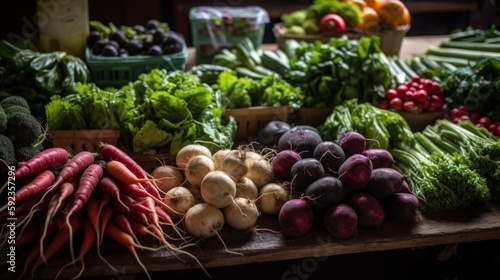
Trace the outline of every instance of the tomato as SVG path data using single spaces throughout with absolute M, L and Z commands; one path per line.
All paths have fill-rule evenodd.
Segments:
M 320 33 L 337 36 L 339 36 L 345 33 L 346 31 L 346 25 L 344 20 L 340 15 L 336 14 L 327 14 L 321 18 L 319 25 L 319 29 Z
M 398 97 L 398 93 L 397 93 L 396 89 L 389 89 L 385 91 L 385 98 L 390 101 L 391 100 L 394 98 Z
M 391 108 L 395 110 L 400 111 L 403 109 L 403 101 L 399 97 L 397 97 L 393 99 L 389 102 L 390 109 Z

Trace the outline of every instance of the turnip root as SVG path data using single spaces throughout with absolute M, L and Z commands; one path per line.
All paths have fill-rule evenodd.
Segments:
M 323 208 L 327 208 L 327 207 L 337 203 L 342 199 L 343 195 L 343 187 L 341 182 L 339 179 L 332 176 L 325 176 L 315 181 L 309 185 L 306 189 L 304 193 L 304 198 L 312 207 Z
M 161 165 L 156 167 L 151 174 L 153 178 L 158 179 L 154 183 L 156 184 L 160 191 L 164 193 L 175 187 L 181 186 L 185 179 L 183 172 L 178 168 L 174 166 L 170 165 Z
M 231 150 L 232 149 L 222 149 L 217 151 L 212 155 L 212 159 L 214 163 L 214 169 L 217 170 L 220 168 L 220 165 L 225 156 L 227 156 Z
M 358 217 L 354 209 L 347 203 L 341 202 L 342 203 L 335 204 L 326 209 L 324 213 L 322 222 L 325 229 L 334 237 L 340 239 L 345 239 L 356 236 L 358 231 Z
M 313 158 L 303 158 L 294 164 L 291 169 L 291 173 L 293 178 L 292 181 L 296 181 L 302 184 L 306 187 L 311 183 L 325 176 L 325 172 L 323 167 L 321 163 L 317 159 Z
M 236 192 L 236 196 L 234 197 L 240 197 L 247 198 L 252 200 L 256 200 L 258 196 L 259 190 L 256 186 L 254 182 L 245 176 L 239 180 L 236 184 L 237 191 Z
M 196 187 L 200 187 L 201 182 L 206 175 L 210 172 L 215 170 L 214 165 L 212 158 L 204 155 L 196 155 L 188 160 L 185 167 L 185 172 L 184 170 L 186 180 L 192 185 Z
M 372 164 L 370 160 L 365 156 L 361 154 L 355 154 L 346 159 L 346 161 L 340 166 L 339 171 L 339 178 L 343 184 L 343 186 L 348 188 L 352 190 L 361 190 L 366 187 L 367 184 L 370 179 L 372 171 Z
M 337 144 L 331 141 L 324 141 L 319 144 L 316 147 L 313 154 L 314 158 L 318 160 L 323 166 L 325 173 L 328 174 L 333 175 L 338 177 L 338 171 L 340 167 L 346 158 L 345 154 L 342 148 Z
M 189 208 L 185 215 L 184 222 L 186 230 L 191 236 L 196 237 L 201 239 L 205 239 L 209 238 L 218 234 L 223 227 L 225 222 L 223 212 L 219 209 L 209 204 L 205 203 L 198 203 Z
M 212 153 L 211 152 L 207 147 L 200 144 L 190 144 L 181 148 L 176 155 L 176 166 L 182 170 L 184 170 L 185 167 L 189 159 L 197 155 L 204 155 L 208 157 L 212 157 Z
M 244 175 L 248 178 L 253 181 L 257 188 L 260 188 L 265 185 L 274 181 L 274 173 L 272 165 L 270 161 L 264 156 L 256 152 L 252 151 L 246 151 L 246 164 L 248 168 L 247 173 Z
M 355 131 L 349 131 L 341 135 L 339 144 L 340 146 L 343 150 L 345 154 L 346 158 L 348 158 L 353 155 L 356 154 L 361 154 L 366 148 L 366 142 L 367 140 L 362 134 Z
M 297 152 L 290 150 L 284 150 L 279 152 L 278 152 L 272 161 L 272 166 L 275 177 L 283 180 L 290 181 L 294 178 L 291 173 L 292 166 L 298 161 L 301 160 L 301 156 Z
M 400 191 L 403 186 L 404 176 L 398 171 L 394 169 L 385 167 L 381 167 L 373 170 L 370 179 L 367 184 L 364 190 L 377 198 L 381 198 L 390 196 Z
M 232 177 L 234 181 L 238 181 L 248 172 L 248 168 L 246 160 L 246 151 L 242 149 L 234 149 L 229 152 L 221 161 L 218 170 L 224 171 Z
M 233 200 L 236 194 L 236 182 L 232 179 L 230 175 L 223 171 L 219 170 L 215 170 L 207 174 L 202 181 L 200 186 L 200 190 L 203 200 L 207 203 L 217 208 L 223 208 L 230 204 Z
M 269 215 L 275 215 L 279 214 L 279 212 L 284 203 L 290 199 L 289 191 L 280 184 L 276 183 L 269 183 L 261 188 L 259 191 L 259 195 L 257 201 L 257 205 L 262 212 Z
M 296 152 L 303 158 L 312 158 L 315 149 L 318 144 L 322 142 L 322 139 L 320 135 L 312 130 L 299 128 L 296 129 L 292 128 L 283 134 L 280 138 L 278 142 L 278 151 L 288 150 L 292 150 Z
M 358 217 L 358 225 L 362 227 L 371 228 L 376 228 L 380 227 L 385 219 L 385 212 L 383 208 L 379 202 L 375 197 L 368 193 L 364 192 L 358 192 L 351 195 L 348 200 L 348 204 L 354 209 Z
M 366 150 L 362 152 L 362 154 L 368 157 L 372 163 L 373 169 L 382 168 L 380 167 L 385 167 L 389 168 L 392 167 L 395 161 L 392 155 L 388 150 L 377 148 L 372 148 Z
M 165 195 L 163 201 L 168 207 L 164 208 L 166 212 L 176 219 L 180 219 L 188 210 L 190 208 L 195 204 L 195 199 L 192 193 L 185 187 L 179 186 L 180 187 L 175 187 L 169 190 Z
M 312 209 L 306 201 L 302 199 L 298 198 L 292 198 L 284 203 L 279 212 L 278 221 L 282 231 L 282 234 L 286 236 L 300 236 L 305 234 L 311 229 L 313 222 L 314 218 L 314 214 Z
M 241 197 L 236 197 L 234 201 L 224 208 L 224 214 L 225 222 L 230 226 L 236 229 L 241 230 L 247 230 L 255 227 L 258 218 L 260 214 L 259 210 L 254 200 L 249 199 Z
M 413 194 L 409 193 L 398 193 L 386 198 L 383 203 L 383 204 L 389 215 L 388 216 L 399 222 L 403 222 L 408 223 L 421 221 L 422 217 L 419 208 L 419 201 L 418 197 Z

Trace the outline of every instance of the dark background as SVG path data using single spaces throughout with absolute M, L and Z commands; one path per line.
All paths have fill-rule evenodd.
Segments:
M 273 43 L 274 39 L 271 30 L 273 24 L 280 21 L 280 15 L 284 13 L 307 7 L 313 0 L 212 0 L 208 1 L 196 0 L 125 0 L 121 1 L 103 0 L 88 0 L 89 8 L 89 19 L 100 21 L 104 23 L 112 22 L 116 25 L 123 25 L 144 24 L 150 19 L 159 19 L 169 23 L 172 30 L 182 33 L 190 46 L 191 40 L 189 20 L 189 9 L 194 6 L 210 5 L 217 6 L 248 6 L 257 5 L 262 7 L 268 11 L 271 19 L 270 23 L 266 25 L 266 32 L 264 36 L 264 43 Z M 498 23 L 498 18 L 500 14 L 496 0 L 485 0 L 469 1 L 465 0 L 445 1 L 411 1 L 404 1 L 412 15 L 412 26 L 406 36 L 429 35 L 438 35 L 447 34 L 455 29 L 469 26 L 480 27 L 488 27 L 492 24 Z M 0 11 L 0 35 L 2 39 L 22 37 L 32 39 L 36 42 L 38 38 L 38 32 L 34 16 L 36 12 L 36 0 L 18 0 L 9 2 L 9 8 L 4 7 Z

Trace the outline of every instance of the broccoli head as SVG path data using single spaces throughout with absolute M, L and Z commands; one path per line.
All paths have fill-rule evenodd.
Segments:
M 2 106 L 0 104 L 0 134 L 4 133 L 5 130 L 7 126 L 7 116 Z
M 33 115 L 25 114 L 21 112 L 18 112 L 7 115 L 7 127 L 5 131 L 5 135 L 11 139 L 15 146 L 24 146 L 30 144 L 35 144 L 42 137 L 43 133 L 42 125 Z
M 0 164 L 1 175 L 2 174 L 6 174 L 7 171 L 10 166 L 13 166 L 17 164 L 14 145 L 10 139 L 4 135 L 0 133 L 0 159 L 4 161 L 4 163 Z
M 27 145 L 25 146 L 15 147 L 15 155 L 17 162 L 24 162 L 30 159 L 41 151 L 39 149 L 33 145 Z
M 7 116 L 13 113 L 20 112 L 26 114 L 30 114 L 31 116 L 31 112 L 30 109 L 25 107 L 21 105 L 9 105 L 11 106 L 7 107 L 4 109 L 5 113 Z
M 16 95 L 12 95 L 5 98 L 0 101 L 0 105 L 5 109 L 13 105 L 17 105 L 22 106 L 28 109 L 29 111 L 30 107 L 26 99 L 21 96 Z

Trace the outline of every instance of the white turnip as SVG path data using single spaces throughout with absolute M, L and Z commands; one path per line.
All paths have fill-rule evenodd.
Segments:
M 278 221 L 282 231 L 282 234 L 286 236 L 300 236 L 305 234 L 311 229 L 313 222 L 314 218 L 314 214 L 312 209 L 308 203 L 304 200 L 299 198 L 292 198 L 284 203 L 279 212 Z
M 212 159 L 214 163 L 214 169 L 216 170 L 220 168 L 220 165 L 225 156 L 227 156 L 231 150 L 232 149 L 222 149 L 217 151 L 212 155 Z
M 246 160 L 246 151 L 242 149 L 233 149 L 224 157 L 220 163 L 218 170 L 224 171 L 232 177 L 236 181 L 242 178 L 248 172 L 248 168 Z
M 223 227 L 225 222 L 223 212 L 219 209 L 209 204 L 205 203 L 198 203 L 189 208 L 185 215 L 184 222 L 186 230 L 191 236 L 196 237 L 201 239 L 205 239 L 209 238 L 218 234 Z
M 202 181 L 206 174 L 215 170 L 214 165 L 212 158 L 205 155 L 196 155 L 188 160 L 185 166 L 185 170 L 184 171 L 186 180 L 192 185 L 196 187 L 200 187 Z
M 230 204 L 233 201 L 236 194 L 236 182 L 232 179 L 230 175 L 223 171 L 219 170 L 215 170 L 207 174 L 203 179 L 200 185 L 200 189 L 201 195 L 204 201 L 209 204 L 217 208 L 223 208 Z
M 248 168 L 245 176 L 254 182 L 254 183 L 258 189 L 265 185 L 274 181 L 274 173 L 272 165 L 269 159 L 262 155 L 256 152 L 252 151 L 246 151 L 246 164 Z
M 355 211 L 358 217 L 358 225 L 362 227 L 371 228 L 376 228 L 380 227 L 385 219 L 385 212 L 383 208 L 379 202 L 375 197 L 368 193 L 364 192 L 357 192 L 350 196 L 347 202 Z
M 174 166 L 170 165 L 160 165 L 153 170 L 151 174 L 153 178 L 157 179 L 154 183 L 156 184 L 160 191 L 164 193 L 175 187 L 181 186 L 185 179 L 183 172 L 178 168 Z
M 290 195 L 288 190 L 280 184 L 276 183 L 269 183 L 261 188 L 259 191 L 259 195 L 257 201 L 257 205 L 262 212 L 266 214 L 273 215 L 277 215 L 284 203 L 290 199 Z
M 340 239 L 345 239 L 356 236 L 358 231 L 358 217 L 355 211 L 349 204 L 342 202 L 331 206 L 324 211 L 322 223 L 325 229 L 334 237 Z
M 247 198 L 252 200 L 256 200 L 258 196 L 259 190 L 256 186 L 254 182 L 245 176 L 239 180 L 236 184 L 237 191 L 236 192 L 236 196 L 234 197 L 240 197 Z
M 343 186 L 352 190 L 361 190 L 366 187 L 367 184 L 370 179 L 372 171 L 372 164 L 370 160 L 365 156 L 361 154 L 355 154 L 346 159 L 344 163 L 340 166 L 339 171 L 339 178 L 343 184 Z
M 294 164 L 301 159 L 300 155 L 296 152 L 291 150 L 282 150 L 276 154 L 272 161 L 272 166 L 275 177 L 283 180 L 290 181 L 294 178 L 291 173 L 291 169 Z
M 255 201 L 250 199 L 241 197 L 236 197 L 234 201 L 224 208 L 223 214 L 224 212 L 225 221 L 228 225 L 236 229 L 241 230 L 247 230 L 251 229 L 255 226 L 260 213 Z
M 177 219 L 181 218 L 187 211 L 190 208 L 196 203 L 193 195 L 186 187 L 178 186 L 180 187 L 175 187 L 169 190 L 165 195 L 163 201 L 168 207 L 164 207 L 168 214 Z
M 212 153 L 211 152 L 207 147 L 200 144 L 190 144 L 181 148 L 176 155 L 176 166 L 182 170 L 184 170 L 185 167 L 189 159 L 197 155 L 204 155 L 208 157 L 212 157 Z

